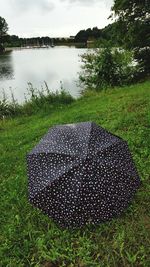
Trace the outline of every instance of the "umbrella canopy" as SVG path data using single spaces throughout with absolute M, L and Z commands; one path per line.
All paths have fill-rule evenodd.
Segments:
M 110 219 L 119 215 L 128 205 L 140 184 L 140 180 L 128 148 L 127 142 L 103 129 L 92 122 L 83 122 L 81 123 L 55 126 L 49 130 L 47 134 L 43 137 L 37 146 L 27 155 L 27 159 L 29 182 L 29 199 L 32 204 L 40 209 L 55 221 L 62 227 L 80 227 L 90 222 L 96 224 Z

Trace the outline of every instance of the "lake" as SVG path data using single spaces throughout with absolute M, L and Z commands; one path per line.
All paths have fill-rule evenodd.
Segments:
M 81 47 L 81 49 L 73 47 L 56 47 L 52 48 L 22 49 L 17 49 L 0 56 L 0 84 L 1 96 L 4 89 L 7 96 L 10 98 L 11 90 L 13 91 L 15 98 L 20 103 L 24 102 L 24 96 L 27 92 L 28 82 L 32 83 L 34 87 L 40 90 L 44 84 L 44 80 L 48 85 L 49 89 L 53 91 L 60 90 L 62 82 L 63 88 L 70 92 L 71 96 L 78 97 L 81 89 L 77 85 L 78 77 L 78 73 L 80 70 L 81 62 L 80 55 L 86 52 L 88 50 Z

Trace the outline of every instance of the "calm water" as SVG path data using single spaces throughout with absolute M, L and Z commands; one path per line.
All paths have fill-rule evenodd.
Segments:
M 40 89 L 45 80 L 52 91 L 60 90 L 60 80 L 62 83 L 64 88 L 65 88 L 75 97 L 79 95 L 80 88 L 78 88 L 76 83 L 78 79 L 78 72 L 80 71 L 81 61 L 79 55 L 83 54 L 87 49 L 79 49 L 72 47 L 54 47 L 56 48 L 25 49 L 19 50 L 15 50 L 4 55 L 0 56 L 0 84 L 1 96 L 2 94 L 3 88 L 9 98 L 10 94 L 11 95 L 10 91 L 12 90 L 14 94 L 16 99 L 20 102 L 24 102 L 24 93 L 27 93 L 28 82 L 32 83 L 34 87 Z

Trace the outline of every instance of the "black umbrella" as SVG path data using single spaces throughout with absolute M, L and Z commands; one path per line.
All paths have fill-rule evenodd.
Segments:
M 103 129 L 92 122 L 84 122 L 80 123 L 56 126 L 50 129 L 48 133 L 44 136 L 40 142 L 27 156 L 29 183 L 29 198 L 30 202 L 56 221 L 61 227 L 79 227 L 88 223 L 97 223 L 105 221 L 117 216 L 127 207 L 140 183 L 140 180 L 130 154 L 128 147 L 127 142 Z

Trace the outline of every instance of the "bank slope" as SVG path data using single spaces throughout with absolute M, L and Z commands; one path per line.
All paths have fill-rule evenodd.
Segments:
M 1 226 L 1 266 L 77 266 L 98 266 L 115 266 L 149 266 L 149 219 L 148 215 L 149 209 L 149 196 L 148 192 L 149 186 L 149 168 L 148 161 L 150 145 L 150 140 L 148 136 L 150 133 L 150 80 L 143 83 L 128 87 L 112 89 L 105 92 L 97 93 L 91 93 L 68 106 L 61 108 L 49 113 L 41 110 L 37 115 L 25 117 L 18 117 L 13 119 L 1 121 L 0 127 L 1 167 L 0 171 L 1 177 L 1 215 L 2 219 Z M 81 121 L 93 121 L 115 134 L 125 139 L 128 143 L 142 181 L 142 185 L 129 208 L 124 213 L 121 217 L 110 222 L 94 227 L 87 227 L 83 229 L 71 231 L 58 229 L 56 225 L 39 211 L 30 206 L 27 197 L 26 153 L 33 148 L 50 127 L 56 124 L 72 123 Z

